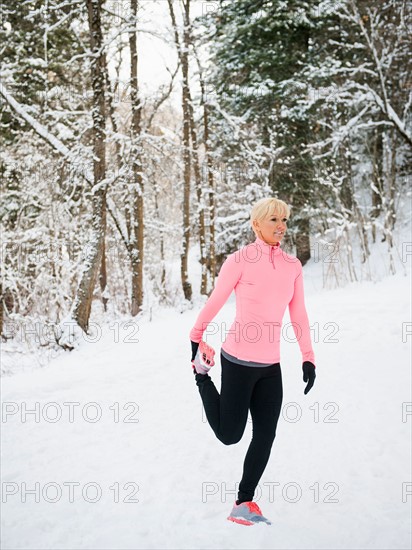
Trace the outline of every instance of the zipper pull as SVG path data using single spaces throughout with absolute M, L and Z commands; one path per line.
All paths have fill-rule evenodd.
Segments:
M 276 269 L 276 267 L 274 263 L 274 248 L 276 247 L 272 246 L 271 247 L 271 260 L 273 268 L 274 269 Z

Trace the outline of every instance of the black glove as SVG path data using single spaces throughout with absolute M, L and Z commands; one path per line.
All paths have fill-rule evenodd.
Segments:
M 316 377 L 315 370 L 315 366 L 312 362 L 308 361 L 304 361 L 302 366 L 303 372 L 303 380 L 304 382 L 308 382 L 304 391 L 305 396 L 308 392 L 309 392 L 313 385 Z
M 191 361 L 193 361 L 195 358 L 199 345 L 199 343 L 191 341 L 192 355 Z

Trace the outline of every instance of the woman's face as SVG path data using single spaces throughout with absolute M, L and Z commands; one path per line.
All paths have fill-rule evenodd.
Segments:
M 280 242 L 284 235 L 286 231 L 287 227 L 286 225 L 287 221 L 286 215 L 271 214 L 263 220 L 254 220 L 253 224 L 260 238 L 269 244 L 274 245 Z

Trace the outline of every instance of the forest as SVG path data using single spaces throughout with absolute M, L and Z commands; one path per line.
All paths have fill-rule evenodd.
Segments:
M 209 296 L 226 255 L 252 240 L 249 218 L 251 204 L 262 197 L 279 197 L 291 206 L 291 218 L 283 247 L 303 262 L 332 256 L 340 261 L 325 262 L 324 286 L 334 288 L 349 282 L 373 279 L 368 263 L 372 243 L 385 242 L 389 274 L 396 273 L 394 231 L 410 217 L 412 158 L 411 3 L 405 0 L 160 0 L 151 2 L 140 0 L 2 0 L 1 53 L 1 187 L 0 210 L 1 235 L 0 330 L 3 342 L 15 338 L 18 323 L 29 323 L 38 328 L 38 346 L 74 347 L 63 327 L 69 320 L 87 334 L 92 318 L 138 317 L 161 306 L 181 311 L 192 307 L 194 292 Z M 163 81 L 153 92 L 141 76 L 141 65 L 150 63 L 150 48 L 141 46 L 145 36 L 170 54 L 162 67 Z M 199 256 L 200 280 L 188 277 L 189 252 Z M 178 264 L 179 278 L 172 278 L 172 263 Z

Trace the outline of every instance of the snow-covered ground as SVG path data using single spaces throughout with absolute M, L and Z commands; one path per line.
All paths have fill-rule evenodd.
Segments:
M 83 342 L 75 352 L 59 354 L 48 366 L 2 378 L 2 548 L 7 549 L 330 549 L 406 549 L 411 547 L 411 508 L 412 496 L 411 441 L 412 411 L 410 357 L 412 336 L 410 303 L 411 257 L 392 276 L 381 275 L 375 282 L 350 283 L 340 289 L 322 290 L 322 262 L 310 262 L 304 269 L 307 310 L 312 327 L 317 368 L 315 387 L 304 397 L 300 351 L 289 330 L 281 342 L 284 399 L 282 413 L 268 466 L 260 482 L 255 499 L 273 525 L 240 526 L 226 520 L 233 503 L 251 433 L 250 418 L 241 443 L 227 447 L 218 441 L 206 421 L 191 370 L 188 335 L 201 306 L 181 313 L 168 309 L 157 310 L 151 322 L 146 317 L 127 326 L 115 322 L 102 326 L 102 335 L 93 342 Z M 214 322 L 230 324 L 234 314 L 233 294 Z M 222 333 L 207 336 L 207 341 L 219 350 Z M 220 388 L 220 361 L 210 374 Z M 374 257 L 374 269 L 384 265 L 379 252 Z M 290 322 L 287 311 L 283 324 Z

